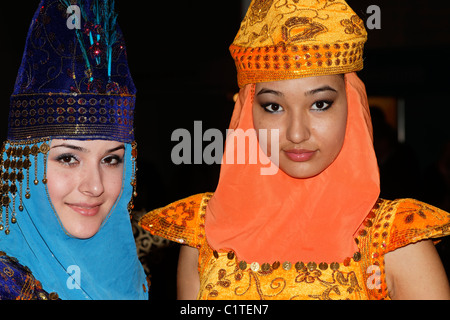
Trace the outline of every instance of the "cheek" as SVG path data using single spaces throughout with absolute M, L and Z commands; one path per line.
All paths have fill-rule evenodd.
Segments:
M 320 127 L 318 135 L 322 145 L 324 151 L 332 157 L 336 157 L 339 153 L 342 148 L 344 142 L 346 130 L 346 114 L 338 117 L 330 120 L 325 123 Z
M 265 125 L 263 120 L 263 116 L 258 108 L 259 108 L 258 106 L 254 105 L 253 104 L 252 110 L 252 114 L 253 126 L 257 133 L 260 130 L 258 129 L 263 129 Z
M 278 117 L 265 112 L 266 111 L 254 110 L 253 113 L 253 123 L 259 143 L 261 147 L 265 152 L 268 157 L 271 157 L 273 152 L 279 152 L 281 146 L 286 139 L 285 136 L 285 126 L 282 117 Z M 279 133 L 275 135 L 274 132 Z
M 115 202 L 120 194 L 122 189 L 122 185 L 123 169 L 119 169 L 114 172 L 110 172 L 103 177 L 105 177 L 104 181 L 105 191 L 107 191 L 108 197 L 110 202 L 113 203 Z
M 74 188 L 75 183 L 75 179 L 74 175 L 71 175 L 65 172 L 60 171 L 51 164 L 49 164 L 47 170 L 47 187 L 51 201 L 56 206 L 63 201 L 64 197 L 72 192 Z
M 254 105 L 252 114 L 253 118 L 253 124 L 254 128 L 257 132 L 262 129 L 270 130 L 273 129 L 277 129 L 281 130 L 283 126 L 283 119 L 282 115 L 272 114 L 265 111 L 258 105 Z

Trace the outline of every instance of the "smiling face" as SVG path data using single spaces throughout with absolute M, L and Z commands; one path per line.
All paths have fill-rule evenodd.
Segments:
M 344 76 L 339 75 L 330 75 L 261 83 L 256 84 L 255 95 L 253 105 L 253 117 L 254 127 L 257 133 L 262 129 L 279 129 L 279 168 L 289 175 L 295 178 L 307 178 L 315 176 L 327 168 L 337 157 L 342 147 L 345 135 L 347 119 L 347 105 Z M 270 138 L 268 140 L 267 150 L 271 150 Z
M 74 140 L 55 140 L 51 141 L 47 167 L 47 185 L 50 198 L 57 214 L 62 224 L 68 233 L 74 237 L 82 239 L 89 238 L 96 234 L 119 196 L 122 187 L 124 148 L 124 144 L 119 142 L 99 140 L 86 141 Z

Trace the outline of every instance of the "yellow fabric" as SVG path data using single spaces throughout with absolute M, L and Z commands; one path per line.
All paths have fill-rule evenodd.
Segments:
M 250 83 L 264 82 L 291 79 L 310 76 L 337 74 L 342 74 L 361 70 L 363 66 L 363 48 L 367 38 L 367 33 L 364 27 L 364 23 L 348 5 L 344 0 L 287 0 L 283 1 L 267 0 L 253 0 L 230 49 L 238 71 L 238 83 L 241 88 Z
M 235 299 L 371 299 L 389 299 L 385 278 L 384 265 L 384 254 L 401 247 L 425 239 L 435 239 L 450 234 L 450 214 L 444 211 L 413 199 L 402 199 L 391 201 L 379 199 L 358 232 L 355 240 L 361 253 L 360 257 L 338 262 L 338 264 L 325 266 L 319 262 L 290 262 L 289 270 L 284 269 L 284 261 L 280 262 L 278 268 L 275 261 L 268 262 L 267 266 L 259 265 L 257 269 L 253 263 L 239 261 L 233 252 L 214 252 L 210 247 L 205 236 L 204 223 L 205 211 L 212 193 L 205 193 L 192 196 L 146 214 L 140 221 L 141 227 L 156 235 L 199 249 L 199 263 L 200 285 L 199 299 L 218 299 L 222 300 Z

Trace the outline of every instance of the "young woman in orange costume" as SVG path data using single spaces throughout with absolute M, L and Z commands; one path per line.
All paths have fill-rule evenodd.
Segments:
M 379 200 L 379 174 L 372 141 L 372 131 L 365 87 L 354 72 L 362 69 L 362 53 L 366 35 L 363 23 L 344 1 L 266 1 L 254 0 L 230 49 L 237 66 L 240 91 L 230 125 L 235 131 L 227 137 L 225 155 L 243 152 L 234 141 L 242 131 L 257 137 L 263 151 L 257 164 L 237 164 L 224 157 L 218 186 L 215 193 L 195 195 L 151 212 L 142 218 L 141 226 L 153 233 L 184 244 L 180 252 L 178 275 L 178 298 L 186 299 L 449 299 L 450 291 L 445 272 L 431 240 L 449 234 L 450 217 L 448 213 L 413 199 Z M 275 174 L 263 175 L 262 170 L 272 159 L 279 169 Z M 268 145 L 264 145 L 260 132 L 278 132 L 279 140 L 268 138 Z M 251 146 L 244 150 L 248 157 Z

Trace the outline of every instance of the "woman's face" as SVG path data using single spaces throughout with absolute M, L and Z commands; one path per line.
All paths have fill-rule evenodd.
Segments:
M 339 75 L 330 75 L 261 83 L 256 84 L 255 95 L 253 105 L 253 117 L 254 127 L 257 133 L 262 129 L 279 129 L 279 168 L 289 175 L 295 178 L 307 178 L 315 176 L 327 168 L 336 158 L 342 147 L 345 135 L 347 118 L 347 103 L 344 76 Z M 267 150 L 272 150 L 269 137 Z
M 122 185 L 124 150 L 124 144 L 119 142 L 99 140 L 86 141 L 74 140 L 60 140 L 54 139 L 51 143 L 48 156 L 47 175 L 47 185 L 50 198 L 62 224 L 68 233 L 74 237 L 83 239 L 91 237 L 97 233 L 120 194 Z

